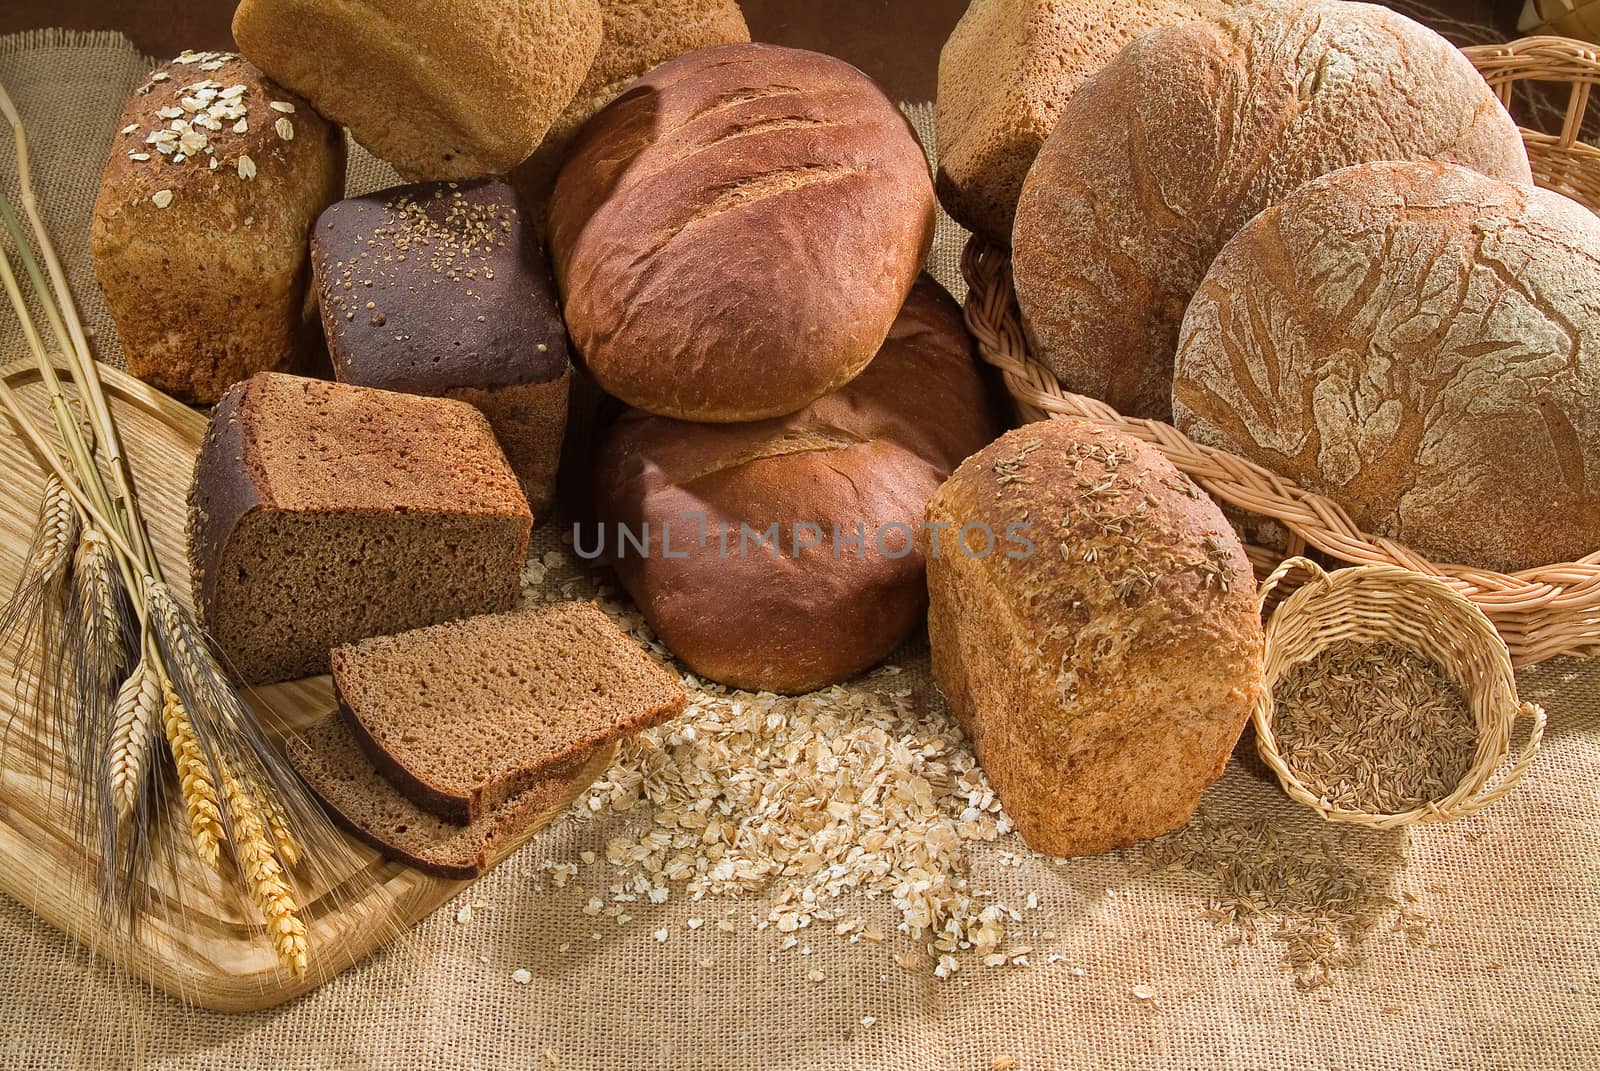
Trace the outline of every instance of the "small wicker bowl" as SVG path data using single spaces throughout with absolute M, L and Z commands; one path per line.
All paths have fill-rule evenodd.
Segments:
M 1546 718 L 1540 706 L 1519 701 L 1509 651 L 1486 614 L 1439 579 L 1395 566 L 1375 565 L 1345 568 L 1329 573 L 1308 558 L 1296 557 L 1284 561 L 1262 584 L 1259 603 L 1265 611 L 1284 581 L 1305 581 L 1274 610 L 1266 626 L 1266 686 L 1252 713 L 1258 752 L 1291 798 L 1317 811 L 1324 819 L 1382 829 L 1455 820 L 1475 813 L 1506 794 L 1525 775 L 1542 741 Z M 1453 792 L 1410 811 L 1386 814 L 1341 809 L 1315 794 L 1295 775 L 1279 751 L 1273 729 L 1275 684 L 1292 668 L 1342 641 L 1361 643 L 1390 642 L 1423 655 L 1459 686 L 1474 715 L 1479 736 L 1472 763 Z M 1514 763 L 1493 785 L 1489 784 L 1508 756 L 1513 728 L 1519 717 L 1532 719 L 1532 731 Z

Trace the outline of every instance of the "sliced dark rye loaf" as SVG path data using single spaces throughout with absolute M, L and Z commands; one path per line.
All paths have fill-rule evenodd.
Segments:
M 575 770 L 539 779 L 471 825 L 449 823 L 418 808 L 377 772 L 342 717 L 334 713 L 288 744 L 288 759 L 315 795 L 341 826 L 387 856 L 444 879 L 470 879 L 483 873 L 513 851 L 523 840 L 559 814 L 601 774 L 616 755 L 614 744 L 588 754 Z
M 199 456 L 190 501 L 190 550 L 194 587 L 204 621 L 237 673 L 248 683 L 267 683 L 327 672 L 329 649 L 356 640 L 517 605 L 521 571 L 532 519 L 519 485 L 482 414 L 466 403 L 263 372 L 232 387 L 217 407 Z
M 681 685 L 591 603 L 543 604 L 507 613 L 480 616 L 347 645 L 332 652 L 335 692 L 350 727 L 377 768 L 417 805 L 447 820 L 469 824 L 547 775 L 569 772 L 597 747 L 680 714 L 686 699 Z

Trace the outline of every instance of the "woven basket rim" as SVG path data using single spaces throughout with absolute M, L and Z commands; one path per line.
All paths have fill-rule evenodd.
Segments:
M 1299 571 L 1310 578 L 1276 608 L 1267 623 L 1268 679 L 1251 713 L 1258 753 L 1291 798 L 1317 811 L 1326 820 L 1383 829 L 1456 820 L 1478 812 L 1509 792 L 1527 773 L 1541 745 L 1547 718 L 1541 707 L 1519 700 L 1509 652 L 1484 612 L 1438 578 L 1393 565 L 1377 564 L 1327 571 L 1310 559 L 1296 557 L 1285 560 L 1260 587 L 1257 604 L 1264 610 L 1283 582 Z M 1442 641 L 1461 653 L 1454 665 L 1444 665 L 1400 634 L 1402 630 L 1373 628 L 1370 622 L 1359 622 L 1366 643 L 1388 639 L 1423 654 L 1456 679 L 1472 710 L 1478 733 L 1473 759 L 1452 791 L 1404 812 L 1370 812 L 1338 807 L 1319 796 L 1300 779 L 1279 749 L 1273 725 L 1277 705 L 1273 694 L 1275 639 L 1304 620 L 1329 613 L 1324 607 L 1344 590 L 1359 588 L 1400 597 L 1409 611 L 1405 621 L 1414 627 L 1420 615 L 1437 626 Z M 1309 652 L 1280 667 L 1277 677 L 1349 637 L 1324 628 Z M 1508 756 L 1516 722 L 1531 718 L 1530 732 L 1512 765 L 1495 780 Z M 1475 672 L 1476 680 L 1459 679 Z

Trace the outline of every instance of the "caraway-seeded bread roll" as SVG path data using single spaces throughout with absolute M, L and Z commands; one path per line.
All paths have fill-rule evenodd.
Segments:
M 329 651 L 338 644 L 515 605 L 532 520 L 518 484 L 482 413 L 462 401 L 408 395 L 275 373 L 260 373 L 232 388 L 215 409 L 198 458 L 189 501 L 189 550 L 195 596 L 205 627 L 245 683 L 270 683 L 329 671 Z
M 504 174 L 531 153 L 576 92 L 600 46 L 602 14 L 595 0 L 241 0 L 232 22 L 233 34 L 243 54 L 277 80 L 303 94 L 323 113 L 348 128 L 359 142 L 409 179 L 452 179 Z
M 600 0 L 603 33 L 600 48 L 575 96 L 552 125 L 536 151 L 513 172 L 512 180 L 541 225 L 554 180 L 574 136 L 582 124 L 623 91 L 630 82 L 671 57 L 713 45 L 750 41 L 749 32 L 736 0 Z
M 308 292 L 307 237 L 316 215 L 341 193 L 346 173 L 343 133 L 313 112 L 305 102 L 232 53 L 187 52 L 153 72 L 134 94 L 122 115 L 93 210 L 91 244 L 95 273 L 133 375 L 190 403 L 213 404 L 229 386 L 257 371 L 299 369 L 319 352 Z
M 922 558 L 912 542 L 929 495 L 960 461 L 1000 433 L 994 409 L 955 301 L 926 276 L 913 290 L 881 350 L 866 371 L 849 384 L 789 416 L 742 424 L 692 424 L 632 410 L 613 425 L 595 463 L 596 511 L 617 574 L 661 640 L 697 674 L 735 687 L 794 694 L 846 680 L 888 655 L 919 624 L 926 602 Z M 600 550 L 579 540 L 584 554 Z
M 350 728 L 374 764 L 399 790 L 420 807 L 452 822 L 476 822 L 511 798 L 549 776 L 568 774 L 600 747 L 680 714 L 686 701 L 682 685 L 591 602 L 565 602 L 470 617 L 340 646 L 330 656 L 335 693 Z
M 312 235 L 312 259 L 322 318 L 335 375 L 344 382 L 416 394 L 452 397 L 472 403 L 486 414 L 538 520 L 544 519 L 551 504 L 566 419 L 571 373 L 566 334 L 542 246 L 511 186 L 500 181 L 409 185 L 339 202 L 322 213 Z
M 1077 87 L 1113 57 L 1127 42 L 1151 29 L 1221 10 L 1221 0 L 973 0 L 943 47 L 939 62 L 937 98 L 937 191 L 940 202 L 956 221 L 997 246 L 1010 246 L 1016 206 L 1025 177 L 1041 145 Z
M 1363 528 L 1401 540 L 1436 560 L 1508 570 L 1577 559 L 1600 546 L 1600 218 L 1558 193 L 1493 180 L 1460 167 L 1423 163 L 1382 163 L 1346 168 L 1314 181 L 1253 220 L 1224 247 L 1190 304 L 1179 346 L 1173 401 L 1178 425 L 1197 440 L 1225 447 L 1340 502 Z
M 1077 421 L 1049 420 L 1011 431 L 964 463 L 928 503 L 927 524 L 944 526 L 944 550 L 928 557 L 929 627 L 933 673 L 1021 836 L 1032 848 L 1054 855 L 1093 855 L 1177 828 L 1190 817 L 1206 785 L 1219 776 L 1263 686 L 1264 641 L 1249 561 L 1219 508 L 1155 449 L 1121 433 Z
M 866 76 L 844 62 L 811 52 L 758 44 L 733 44 L 704 49 L 668 61 L 640 79 L 584 126 L 557 181 L 550 207 L 549 242 L 571 336 L 589 371 L 604 389 L 646 412 L 696 421 L 747 421 L 791 413 L 856 376 L 881 345 L 930 248 L 935 204 L 927 162 L 906 119 Z
M 1438 34 L 1386 8 L 1334 0 L 1261 3 L 1155 31 L 1132 42 L 1073 96 L 1025 181 L 1012 238 L 1018 303 L 1033 351 L 1073 391 L 1105 400 L 1127 415 L 1166 419 L 1171 413 L 1172 359 L 1183 311 L 1212 258 L 1244 222 L 1309 179 L 1347 165 L 1377 160 L 1430 158 L 1462 164 L 1498 178 L 1525 182 L 1531 178 L 1520 134 L 1472 64 Z

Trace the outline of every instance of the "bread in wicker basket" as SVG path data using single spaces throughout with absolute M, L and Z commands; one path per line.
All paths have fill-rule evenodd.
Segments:
M 964 253 L 963 268 L 969 287 L 965 315 L 984 359 L 999 369 L 1021 419 L 1077 418 L 1120 429 L 1153 444 L 1222 504 L 1281 524 L 1289 533 L 1284 547 L 1250 547 L 1258 573 L 1266 574 L 1283 558 L 1315 551 L 1347 564 L 1394 566 L 1436 578 L 1482 610 L 1504 639 L 1514 663 L 1522 666 L 1560 655 L 1600 655 L 1600 548 L 1574 562 L 1556 563 L 1507 574 L 1470 566 L 1436 563 L 1394 540 L 1362 531 L 1336 501 L 1304 490 L 1261 466 L 1224 451 L 1197 444 L 1165 422 L 1124 417 L 1104 402 L 1064 391 L 1051 372 L 1031 357 L 1021 327 L 1007 253 L 973 238 Z M 1581 42 L 1548 37 L 1464 50 L 1503 101 L 1509 101 L 1516 82 L 1528 79 L 1561 81 L 1572 85 L 1563 132 L 1552 136 L 1522 129 L 1536 183 L 1569 195 L 1593 210 L 1600 207 L 1600 150 L 1578 141 L 1591 85 L 1600 81 L 1600 54 Z

